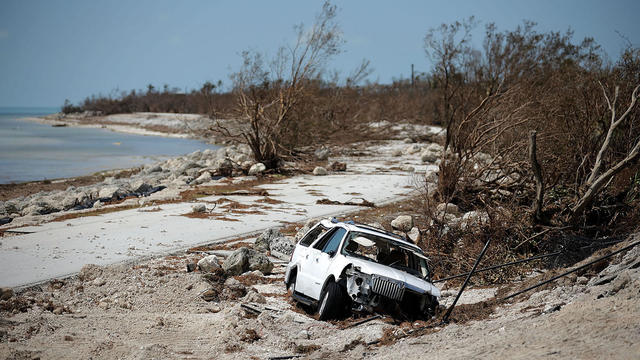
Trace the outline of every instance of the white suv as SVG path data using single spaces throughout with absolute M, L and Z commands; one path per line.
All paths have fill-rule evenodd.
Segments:
M 285 283 L 295 300 L 310 305 L 318 305 L 319 316 L 322 320 L 341 316 L 350 310 L 363 311 L 372 311 L 377 308 L 398 311 L 407 317 L 416 318 L 431 317 L 439 303 L 440 291 L 430 281 L 430 274 L 427 258 L 419 247 L 402 237 L 384 230 L 352 222 L 340 222 L 333 219 L 321 221 L 309 230 L 296 246 L 285 273 Z

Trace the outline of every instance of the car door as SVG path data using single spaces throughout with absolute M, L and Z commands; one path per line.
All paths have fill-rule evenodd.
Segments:
M 318 300 L 324 283 L 328 275 L 328 272 L 343 239 L 347 233 L 347 230 L 341 227 L 336 227 L 322 237 L 320 241 L 316 242 L 309 250 L 309 261 L 307 261 L 307 271 L 308 281 L 306 289 L 306 295 L 314 299 Z

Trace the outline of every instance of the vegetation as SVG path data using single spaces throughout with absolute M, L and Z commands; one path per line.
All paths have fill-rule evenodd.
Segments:
M 241 70 L 231 75 L 231 91 L 221 91 L 222 83 L 205 83 L 201 88 L 185 94 L 165 86 L 160 92 L 151 85 L 146 89 L 113 96 L 90 97 L 77 107 L 65 102 L 64 112 L 96 111 L 105 114 L 140 111 L 201 113 L 211 116 L 214 130 L 230 139 L 250 145 L 255 159 L 274 169 L 284 160 L 302 156 L 305 146 L 370 139 L 370 122 L 436 124 L 446 128 L 437 189 L 425 188 L 422 205 L 424 215 L 433 225 L 424 245 L 434 252 L 453 253 L 460 238 L 470 246 L 489 236 L 502 238 L 499 245 L 507 254 L 537 252 L 550 248 L 577 248 L 596 239 L 617 236 L 638 228 L 640 208 L 640 108 L 637 104 L 640 80 L 640 50 L 630 44 L 616 62 L 607 61 L 592 38 L 575 41 L 571 31 L 539 33 L 534 23 L 525 22 L 514 30 L 501 31 L 493 24 L 487 24 L 481 46 L 475 46 L 470 34 L 479 25 L 473 18 L 429 29 L 424 39 L 424 48 L 432 69 L 411 79 L 395 81 L 391 84 L 363 83 L 371 71 L 367 60 L 345 80 L 327 73 L 328 61 L 343 48 L 335 7 L 326 2 L 311 28 L 297 27 L 295 45 L 281 48 L 272 59 L 256 52 L 244 52 Z M 463 211 L 484 211 L 490 218 L 489 225 L 463 232 L 449 229 L 445 214 L 436 211 L 436 203 L 456 203 Z

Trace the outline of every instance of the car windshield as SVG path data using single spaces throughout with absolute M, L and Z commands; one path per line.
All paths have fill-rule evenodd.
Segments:
M 351 231 L 345 240 L 342 249 L 342 254 L 360 258 L 399 269 L 420 277 L 426 278 L 428 275 L 426 261 L 407 248 L 402 246 L 398 243 L 390 240 L 386 238 L 362 232 Z

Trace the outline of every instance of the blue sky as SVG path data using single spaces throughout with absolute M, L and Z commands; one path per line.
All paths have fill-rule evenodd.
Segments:
M 206 80 L 229 82 L 228 75 L 240 65 L 240 51 L 250 49 L 274 53 L 278 46 L 293 40 L 293 24 L 310 24 L 323 3 L 315 0 L 261 1 L 236 0 L 186 1 L 151 0 L 139 1 L 100 1 L 72 0 L 62 1 L 1 0 L 0 5 L 0 106 L 60 106 L 66 98 L 76 103 L 91 94 L 111 94 L 118 90 L 140 89 L 151 83 L 158 87 L 166 84 L 183 89 L 199 88 Z M 592 35 L 612 59 L 617 58 L 625 43 L 615 32 L 620 31 L 636 46 L 640 46 L 640 0 L 602 1 L 587 0 L 489 1 L 400 1 L 352 0 L 336 2 L 340 10 L 338 18 L 346 41 L 344 52 L 329 65 L 346 76 L 364 58 L 370 59 L 374 72 L 370 79 L 389 83 L 393 78 L 408 77 L 412 62 L 420 72 L 430 68 L 422 46 L 425 33 L 430 28 L 474 15 L 481 23 L 495 22 L 501 30 L 513 29 L 525 19 L 537 22 L 539 31 L 564 31 L 570 27 L 575 31 L 575 40 Z M 474 40 L 481 41 L 481 25 Z

